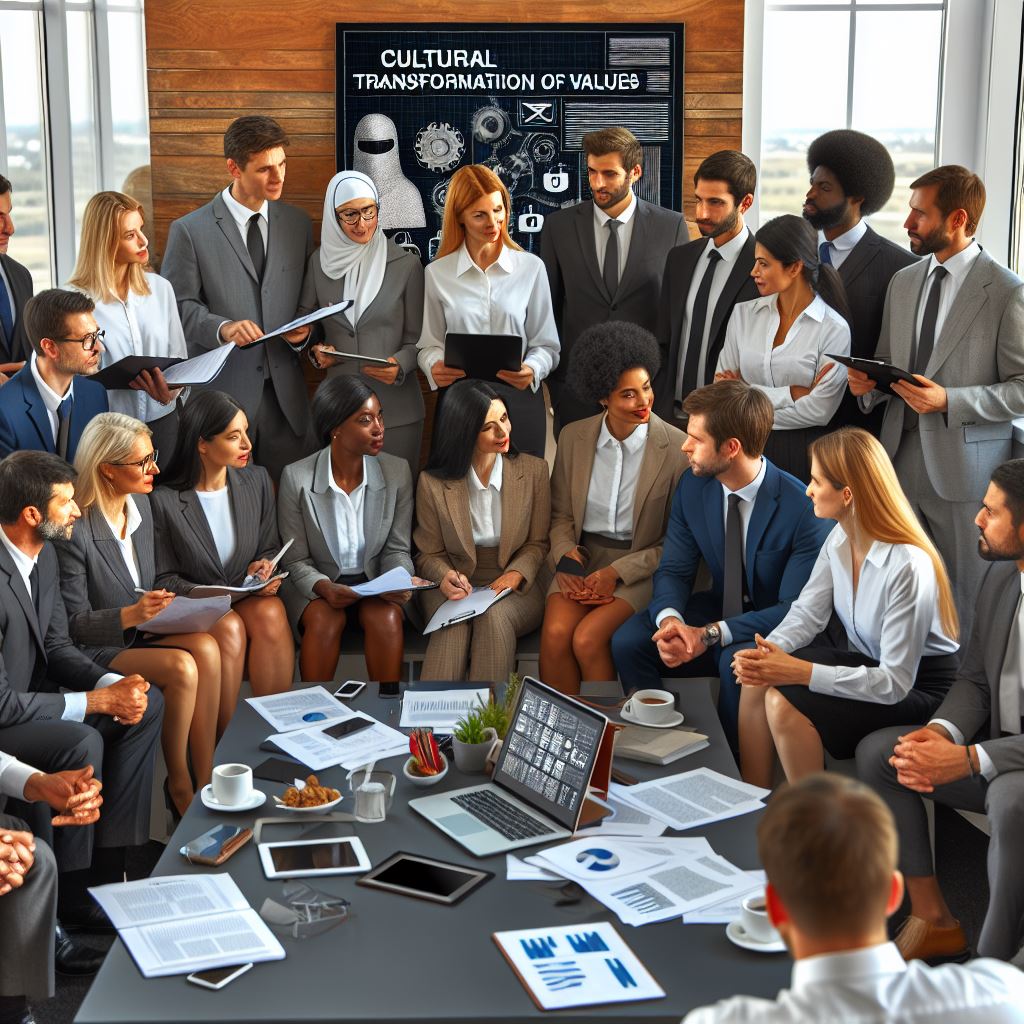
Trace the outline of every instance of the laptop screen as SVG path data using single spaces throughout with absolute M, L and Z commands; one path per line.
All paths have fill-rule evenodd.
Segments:
M 607 720 L 603 715 L 527 677 L 523 682 L 518 704 L 495 770 L 493 781 L 567 828 L 574 829 L 585 797 Z

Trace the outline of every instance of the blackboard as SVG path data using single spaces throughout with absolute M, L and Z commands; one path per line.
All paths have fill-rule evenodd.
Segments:
M 498 173 L 512 194 L 511 236 L 526 250 L 537 252 L 545 215 L 589 197 L 582 137 L 587 131 L 614 125 L 630 128 L 644 147 L 644 174 L 634 188 L 640 198 L 677 211 L 682 211 L 684 26 L 657 24 L 456 24 L 452 25 L 364 24 L 337 24 L 336 138 L 338 167 L 364 171 L 374 180 L 381 194 L 380 227 L 428 260 L 437 252 L 447 180 L 459 166 L 484 162 Z

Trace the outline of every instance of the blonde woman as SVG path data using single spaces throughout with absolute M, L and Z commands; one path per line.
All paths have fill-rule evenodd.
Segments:
M 176 814 L 185 813 L 197 787 L 210 782 L 222 678 L 222 664 L 217 640 L 205 633 L 147 637 L 145 624 L 170 603 L 174 594 L 155 587 L 155 553 L 153 519 L 148 498 L 159 470 L 149 427 L 127 415 L 106 412 L 93 418 L 84 431 L 76 455 L 76 500 L 83 512 L 69 540 L 56 543 L 61 572 L 61 591 L 68 615 L 70 636 L 98 663 L 127 675 L 138 673 L 162 690 L 165 706 L 162 742 L 168 773 L 168 793 Z M 217 627 L 230 630 L 232 623 L 222 620 Z
M 87 294 L 95 303 L 94 315 L 103 335 L 104 367 L 130 356 L 187 357 L 186 344 L 172 287 L 164 278 L 146 270 L 149 260 L 148 241 L 143 231 L 143 208 L 139 202 L 121 192 L 100 192 L 90 199 L 84 212 L 78 258 L 69 285 Z M 174 400 L 181 389 L 169 389 L 159 369 L 141 372 L 129 390 L 108 391 L 109 408 L 150 423 L 174 411 Z
M 958 621 L 948 574 L 938 552 L 915 517 L 881 443 L 863 429 L 847 427 L 817 439 L 810 447 L 811 481 L 807 489 L 817 517 L 839 523 L 826 540 L 806 585 L 782 622 L 765 639 L 757 635 L 755 648 L 738 651 L 732 664 L 742 688 L 739 713 L 739 743 L 743 778 L 757 785 L 771 786 L 774 746 L 791 783 L 823 768 L 825 750 L 838 759 L 851 758 L 860 739 L 877 729 L 927 721 L 957 674 Z M 846 632 L 849 651 L 810 646 L 828 623 L 834 610 Z
M 426 267 L 423 322 L 417 363 L 434 390 L 446 388 L 466 373 L 444 364 L 445 335 L 449 332 L 484 335 L 516 335 L 522 339 L 522 362 L 518 370 L 498 372 L 498 382 L 489 382 L 505 403 L 517 431 L 517 446 L 521 452 L 543 457 L 546 428 L 546 412 L 540 384 L 558 364 L 560 348 L 546 271 L 540 258 L 522 250 L 508 235 L 508 220 L 512 213 L 509 192 L 495 173 L 483 164 L 460 167 L 450 180 L 444 208 L 441 243 L 436 260 Z

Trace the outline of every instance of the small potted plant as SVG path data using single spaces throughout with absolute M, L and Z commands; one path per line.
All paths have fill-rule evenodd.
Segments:
M 484 707 L 471 709 L 456 722 L 453 731 L 453 748 L 456 767 L 467 773 L 480 773 L 485 771 L 487 756 L 498 735 L 494 727 L 486 725 L 484 721 Z
M 416 786 L 425 787 L 437 784 L 448 772 L 448 761 L 440 752 L 431 730 L 427 729 L 414 729 L 410 736 L 410 757 L 403 766 L 403 774 Z

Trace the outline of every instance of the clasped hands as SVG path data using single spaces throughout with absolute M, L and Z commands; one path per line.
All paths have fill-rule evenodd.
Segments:
M 25 876 L 34 864 L 35 841 L 31 833 L 22 831 L 7 830 L 0 832 L 0 897 L 23 885 Z
M 738 682 L 742 685 L 754 686 L 791 685 L 810 685 L 813 663 L 795 657 L 783 651 L 777 644 L 767 641 L 759 634 L 755 634 L 755 648 L 738 650 L 733 656 L 732 666 Z
M 586 606 L 597 606 L 610 603 L 613 599 L 614 591 L 620 580 L 613 567 L 608 566 L 584 576 L 578 576 L 568 573 L 556 573 L 556 579 L 562 596 Z M 565 554 L 582 565 L 584 560 L 579 548 L 573 548 Z
M 140 674 L 131 674 L 108 686 L 87 692 L 86 712 L 107 715 L 113 717 L 115 721 L 126 726 L 137 724 L 143 716 L 148 706 L 147 692 L 150 685 Z
M 920 793 L 930 793 L 938 786 L 957 781 L 971 775 L 971 767 L 968 761 L 969 748 L 956 744 L 945 729 L 937 724 L 930 724 L 900 737 L 888 762 L 897 772 L 897 780 L 907 788 Z
M 898 381 L 892 385 L 892 391 L 908 405 L 911 409 L 919 414 L 948 411 L 948 396 L 945 388 L 934 381 L 920 374 L 912 374 L 921 386 L 917 387 L 904 381 Z M 854 396 L 859 397 L 867 394 L 877 387 L 877 382 L 868 377 L 866 373 L 849 367 L 847 371 L 849 389 Z
M 52 819 L 53 826 L 89 825 L 98 820 L 103 799 L 101 795 L 102 782 L 94 776 L 94 770 L 90 764 L 80 769 L 48 773 L 38 772 L 30 777 L 24 787 L 25 800 L 31 802 L 45 802 L 58 814 Z

